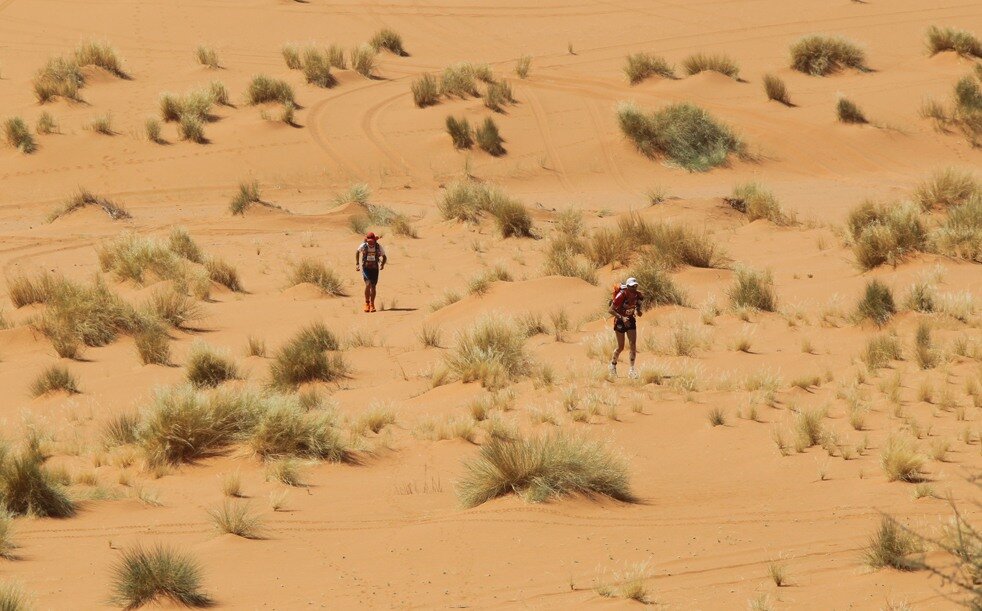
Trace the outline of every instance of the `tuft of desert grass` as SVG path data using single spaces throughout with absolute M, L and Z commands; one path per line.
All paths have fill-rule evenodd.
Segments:
M 302 466 L 300 461 L 294 458 L 287 458 L 283 459 L 279 459 L 268 462 L 266 466 L 266 475 L 267 481 L 271 479 L 278 481 L 288 486 L 297 487 L 302 487 L 306 486 L 301 469 Z
M 326 295 L 339 296 L 345 295 L 342 281 L 337 274 L 323 263 L 311 258 L 303 258 L 298 262 L 291 264 L 289 275 L 289 284 L 293 286 L 303 283 L 309 283 L 314 285 Z
M 65 215 L 87 206 L 94 206 L 100 208 L 113 220 L 128 219 L 132 216 L 125 207 L 106 198 L 97 196 L 84 188 L 80 188 L 59 207 L 50 213 L 46 219 L 49 223 Z
M 891 435 L 884 445 L 880 459 L 881 466 L 889 481 L 917 482 L 922 480 L 921 472 L 926 460 L 924 456 L 918 453 L 913 443 L 909 437 L 897 435 Z
M 840 122 L 848 124 L 865 124 L 869 121 L 856 103 L 843 96 L 838 99 L 836 106 L 836 116 Z
M 950 209 L 946 218 L 933 230 L 928 235 L 928 249 L 943 255 L 957 258 L 977 263 L 982 262 L 982 192 L 974 195 L 965 203 Z
M 268 460 L 292 457 L 326 460 L 333 462 L 351 462 L 354 458 L 352 446 L 336 427 L 333 416 L 328 412 L 309 412 L 300 405 L 298 399 L 292 395 L 276 395 L 268 398 L 266 407 L 259 415 L 253 429 L 249 432 L 247 442 L 251 450 L 264 459 Z
M 45 456 L 41 449 L 41 441 L 36 433 L 31 433 L 23 449 L 17 454 L 0 454 L 0 495 L 5 511 L 14 515 L 29 515 L 39 517 L 65 518 L 73 516 L 76 512 L 76 504 L 66 492 L 62 484 L 56 481 L 52 473 L 44 466 Z
M 768 566 L 768 575 L 769 577 L 777 587 L 783 587 L 789 585 L 789 579 L 786 564 L 779 562 L 771 562 Z
M 214 104 L 225 106 L 231 106 L 230 95 L 226 86 L 221 81 L 215 80 L 208 84 L 208 92 Z
M 363 44 L 356 47 L 352 48 L 349 53 L 350 64 L 353 70 L 367 78 L 373 78 L 377 65 L 377 61 L 378 51 L 368 44 Z
M 774 289 L 771 271 L 761 271 L 748 268 L 738 268 L 736 272 L 734 283 L 728 291 L 728 295 L 732 307 L 736 308 L 745 307 L 763 311 L 772 312 L 776 310 L 777 297 Z
M 516 61 L 515 74 L 522 79 L 526 79 L 529 75 L 533 57 L 529 55 L 523 55 Z
M 38 397 L 54 391 L 60 391 L 72 394 L 80 393 L 76 379 L 72 373 L 65 367 L 60 365 L 52 365 L 41 372 L 32 383 L 30 388 L 30 392 L 33 397 Z
M 474 140 L 473 131 L 467 118 L 459 118 L 449 115 L 446 119 L 445 123 L 447 132 L 450 136 L 455 149 L 467 149 L 473 146 Z
M 847 226 L 853 241 L 852 248 L 860 269 L 868 270 L 886 263 L 896 265 L 917 251 L 925 249 L 927 242 L 927 231 L 920 217 L 918 206 L 909 203 L 886 205 L 866 200 L 850 212 L 847 221 Z
M 445 355 L 445 363 L 448 370 L 464 382 L 480 381 L 485 388 L 500 388 L 512 380 L 527 375 L 530 371 L 530 360 L 525 350 L 524 343 L 526 339 L 521 330 L 514 322 L 498 318 L 486 317 L 458 335 L 453 349 Z
M 412 82 L 411 87 L 414 103 L 417 107 L 422 108 L 437 104 L 439 100 L 440 90 L 439 85 L 436 78 L 429 74 L 425 74 Z
M 938 363 L 938 355 L 932 344 L 931 331 L 930 325 L 926 321 L 921 321 L 918 325 L 915 335 L 914 348 L 915 359 L 918 365 L 922 369 L 931 369 Z
M 106 114 L 97 116 L 91 119 L 87 127 L 94 132 L 106 135 L 116 135 L 113 127 L 111 114 Z
M 677 286 L 667 271 L 664 264 L 659 257 L 646 249 L 634 262 L 630 268 L 629 273 L 638 280 L 648 305 L 652 306 L 659 305 L 680 305 L 684 306 L 688 304 L 688 298 L 684 291 Z
M 74 52 L 74 61 L 79 67 L 96 66 L 103 69 L 120 78 L 129 78 L 122 67 L 122 63 L 115 50 L 108 42 L 88 41 L 79 45 Z
M 795 225 L 794 215 L 785 212 L 775 196 L 768 190 L 758 183 L 754 182 L 748 182 L 736 186 L 727 202 L 733 207 L 746 214 L 749 221 L 764 219 L 768 220 L 778 225 Z
M 479 94 L 476 83 L 477 79 L 473 65 L 467 62 L 462 62 L 445 67 L 440 78 L 439 92 L 442 95 L 461 98 L 474 97 Z
M 200 144 L 206 143 L 207 139 L 204 132 L 204 123 L 201 117 L 191 114 L 183 114 L 178 122 L 178 135 L 180 139 Z
M 39 116 L 35 124 L 35 130 L 38 135 L 45 135 L 56 133 L 59 129 L 59 125 L 53 116 L 48 111 L 42 111 Z
M 708 234 L 694 230 L 686 226 L 666 223 L 650 223 L 635 212 L 618 220 L 617 230 L 603 229 L 594 232 L 584 250 L 589 259 L 598 267 L 616 262 L 627 264 L 634 260 L 645 258 L 658 263 L 666 269 L 673 270 L 683 265 L 705 268 L 724 267 L 726 256 Z
M 374 403 L 365 411 L 359 415 L 352 425 L 352 430 L 359 433 L 364 433 L 368 431 L 377 434 L 387 426 L 394 424 L 396 420 L 395 414 L 390 407 L 384 404 Z
M 726 424 L 726 420 L 725 411 L 720 407 L 717 406 L 710 409 L 707 413 L 707 418 L 711 426 L 715 427 L 718 426 L 722 426 Z
M 735 79 L 739 78 L 739 68 L 735 61 L 724 54 L 712 54 L 698 53 L 688 56 L 682 63 L 682 68 L 688 76 L 694 75 L 706 71 L 713 71 Z
M 138 546 L 125 549 L 112 569 L 113 581 L 113 601 L 127 609 L 134 609 L 161 599 L 166 599 L 187 607 L 207 607 L 212 605 L 212 599 L 202 591 L 200 565 L 191 555 L 168 547 L 158 545 L 148 548 Z
M 109 448 L 133 443 L 137 442 L 137 428 L 140 422 L 140 415 L 132 412 L 120 412 L 109 418 L 102 427 L 102 441 L 105 447 Z
M 507 81 L 502 80 L 489 83 L 483 96 L 482 97 L 484 105 L 491 110 L 495 112 L 504 112 L 504 107 L 515 102 L 511 86 Z
M 139 331 L 134 335 L 135 345 L 142 364 L 153 364 L 166 365 L 170 363 L 171 356 L 170 339 L 164 326 L 159 325 L 149 325 Z
M 315 323 L 301 329 L 290 341 L 278 350 L 270 367 L 271 384 L 276 387 L 294 389 L 304 383 L 320 381 L 330 382 L 344 377 L 348 373 L 348 368 L 341 355 L 337 352 L 340 346 L 337 336 L 321 323 Z M 336 352 L 328 357 L 327 351 Z
M 199 64 L 212 69 L 216 69 L 220 68 L 220 65 L 217 53 L 214 49 L 205 45 L 197 45 L 195 52 L 195 58 Z
M 478 146 L 483 150 L 493 156 L 502 156 L 506 151 L 502 145 L 504 141 L 500 135 L 496 124 L 491 117 L 487 117 L 484 121 L 475 131 L 475 136 Z
M 260 74 L 253 77 L 248 86 L 246 93 L 246 99 L 248 104 L 253 105 L 275 102 L 283 104 L 290 102 L 295 103 L 295 95 L 291 86 L 283 80 L 275 79 L 263 74 Z
M 27 125 L 21 117 L 12 117 L 5 120 L 3 126 L 5 141 L 11 146 L 26 154 L 30 154 L 36 151 L 37 147 L 36 142 Z
M 951 167 L 947 167 L 933 173 L 930 178 L 918 184 L 913 193 L 913 199 L 924 211 L 937 210 L 950 210 L 968 203 L 973 197 L 982 193 L 982 183 L 970 172 Z
M 665 156 L 680 166 L 690 171 L 707 171 L 714 167 L 725 164 L 729 153 L 743 153 L 745 146 L 729 127 L 719 122 L 704 109 L 689 103 L 672 104 L 650 114 L 645 113 L 632 103 L 621 103 L 616 110 L 621 132 L 632 142 L 639 152 L 648 157 Z
M 425 325 L 417 331 L 417 337 L 423 347 L 432 347 L 437 348 L 441 347 L 442 341 L 442 332 L 438 326 L 434 327 Z
M 619 500 L 629 502 L 633 501 L 626 464 L 605 446 L 597 442 L 558 433 L 540 437 L 520 437 L 513 439 L 492 438 L 482 446 L 478 457 L 464 464 L 466 473 L 456 486 L 457 495 L 465 507 L 473 507 L 506 494 L 515 493 L 528 502 L 543 502 L 552 497 L 575 494 L 607 496 Z
M 825 429 L 823 423 L 826 413 L 822 408 L 814 408 L 810 410 L 803 410 L 798 413 L 795 418 L 794 428 L 797 442 L 797 447 L 806 448 L 821 444 L 825 435 Z
M 877 369 L 887 366 L 891 360 L 900 360 L 902 357 L 902 352 L 900 344 L 895 336 L 887 334 L 880 334 L 870 339 L 867 343 L 863 351 L 859 357 L 871 372 Z
M 61 57 L 53 57 L 48 60 L 45 65 L 36 72 L 32 80 L 32 89 L 39 103 L 43 104 L 57 97 L 61 97 L 76 101 L 80 100 L 79 90 L 84 84 L 85 80 L 77 62 L 72 59 L 68 59 Z
M 918 560 L 909 557 L 923 550 L 915 536 L 899 524 L 894 518 L 883 515 L 877 532 L 871 536 L 864 550 L 863 557 L 866 564 L 874 569 L 885 568 L 891 568 L 902 571 L 912 571 L 921 568 L 923 564 Z
M 523 203 L 508 196 L 496 185 L 469 180 L 462 180 L 451 183 L 445 191 L 438 205 L 444 219 L 453 219 L 468 222 L 478 222 L 484 214 L 490 214 L 495 220 L 502 237 L 532 237 L 533 226 L 531 216 Z
M 202 263 L 204 256 L 200 247 L 193 239 L 185 227 L 174 227 L 168 235 L 168 249 L 190 261 L 197 263 Z
M 791 62 L 791 67 L 796 70 L 814 76 L 824 76 L 846 68 L 852 68 L 862 70 L 867 70 L 865 52 L 855 44 L 843 38 L 818 35 L 809 35 L 795 42 L 790 48 Z
M 283 46 L 281 49 L 281 54 L 287 67 L 292 70 L 299 70 L 302 66 L 300 50 L 296 45 L 289 44 Z
M 654 76 L 660 76 L 664 78 L 672 79 L 676 78 L 674 66 L 668 63 L 664 58 L 643 52 L 628 55 L 625 61 L 624 72 L 630 84 L 635 85 L 645 80 Z
M 262 204 L 261 194 L 259 185 L 257 180 L 240 182 L 237 192 L 230 202 L 230 210 L 233 215 L 242 215 L 249 206 L 253 204 Z
M 144 310 L 150 313 L 155 319 L 168 324 L 176 328 L 185 328 L 189 322 L 200 319 L 201 313 L 199 305 L 191 298 L 171 288 L 156 289 L 147 300 L 144 305 Z
M 396 55 L 405 57 L 409 55 L 404 48 L 401 36 L 393 30 L 388 28 L 383 28 L 374 34 L 369 43 L 375 51 L 380 51 L 384 49 Z
M 331 72 L 331 60 L 327 53 L 314 47 L 309 47 L 303 50 L 300 68 L 305 78 L 306 82 L 320 87 L 327 88 L 333 87 L 336 83 L 336 79 Z M 294 103 L 290 101 L 283 104 Z
M 225 500 L 221 505 L 208 511 L 209 516 L 216 531 L 222 534 L 229 534 L 248 539 L 259 539 L 263 538 L 262 520 L 260 516 L 254 513 L 248 502 Z
M 14 535 L 14 527 L 13 516 L 5 510 L 0 510 L 0 558 L 7 559 L 13 559 L 15 554 L 14 550 L 18 547 Z M 0 609 L 4 609 L 2 596 L 0 596 Z
M 788 106 L 792 106 L 789 93 L 783 80 L 775 75 L 771 74 L 765 74 L 763 78 L 763 86 L 768 99 L 776 101 Z
M 144 128 L 147 140 L 154 143 L 159 143 L 163 142 L 161 132 L 161 126 L 159 121 L 154 118 L 149 118 L 145 120 Z
M 29 603 L 28 597 L 25 593 L 20 585 L 15 583 L 0 583 L 0 608 L 4 611 L 30 611 L 32 608 Z
M 213 348 L 200 341 L 193 344 L 188 355 L 186 365 L 186 379 L 197 388 L 216 387 L 227 381 L 240 378 L 238 367 L 230 358 L 227 351 Z
M 204 262 L 204 267 L 207 272 L 209 279 L 235 292 L 242 292 L 243 290 L 236 268 L 224 260 L 216 257 L 209 257 Z
M 869 320 L 878 326 L 884 326 L 897 311 L 892 291 L 888 286 L 876 279 L 868 281 L 863 296 L 857 305 L 857 318 L 861 320 Z
M 948 27 L 941 27 L 931 25 L 926 32 L 926 41 L 928 50 L 931 55 L 947 51 L 952 51 L 962 56 L 972 58 L 982 58 L 982 42 L 973 33 Z

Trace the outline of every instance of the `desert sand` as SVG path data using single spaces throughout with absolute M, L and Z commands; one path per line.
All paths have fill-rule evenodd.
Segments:
M 14 558 L 0 560 L 0 583 L 18 583 L 36 609 L 112 609 L 112 568 L 131 546 L 163 543 L 192 554 L 201 565 L 203 588 L 219 608 L 626 608 L 640 604 L 617 595 L 628 574 L 640 575 L 648 601 L 664 609 L 743 609 L 763 599 L 774 609 L 954 609 L 958 592 L 928 573 L 866 567 L 862 550 L 885 514 L 931 536 L 952 514 L 948 494 L 976 524 L 978 490 L 966 480 L 981 467 L 982 411 L 970 385 L 980 383 L 980 264 L 923 251 L 865 272 L 858 267 L 843 223 L 863 198 L 898 202 L 941 167 L 980 172 L 982 153 L 957 133 L 940 131 L 918 113 L 925 99 L 944 99 L 978 59 L 925 52 L 925 29 L 936 24 L 982 33 L 982 2 L 842 0 L 516 2 L 415 0 L 102 2 L 2 0 L 0 4 L 0 119 L 19 115 L 32 128 L 43 111 L 59 124 L 30 154 L 0 145 L 0 304 L 9 327 L 0 331 L 0 431 L 14 449 L 33 427 L 44 435 L 48 468 L 68 471 L 79 512 L 65 519 L 20 516 L 13 519 Z M 225 387 L 263 389 L 273 355 L 298 329 L 319 320 L 343 339 L 350 372 L 341 381 L 310 383 L 357 449 L 357 462 L 303 461 L 304 486 L 286 486 L 242 443 L 190 464 L 151 469 L 137 444 L 106 449 L 101 432 L 111 416 L 147 408 L 156 389 L 185 383 L 185 359 L 195 341 L 228 351 L 242 373 Z M 627 464 L 635 504 L 579 494 L 532 504 L 513 494 L 464 509 L 454 488 L 492 434 L 488 422 L 474 422 L 472 439 L 433 439 L 432 427 L 471 416 L 470 403 L 491 393 L 478 382 L 435 381 L 457 336 L 488 315 L 504 320 L 531 312 L 545 322 L 562 309 L 572 326 L 559 341 L 549 329 L 526 340 L 530 373 L 508 381 L 493 421 L 523 436 L 563 432 L 602 441 Z M 7 295 L 11 279 L 49 272 L 87 283 L 97 273 L 128 303 L 138 304 L 172 283 L 150 276 L 142 284 L 101 272 L 96 248 L 126 231 L 163 239 L 179 225 L 207 252 L 239 270 L 241 293 L 213 283 L 194 323 L 171 331 L 170 365 L 143 365 L 128 333 L 75 359 L 61 358 L 33 324 L 45 305 L 16 306 Z M 623 264 L 597 266 L 597 283 L 543 272 L 558 213 L 581 209 L 588 233 L 632 216 L 705 231 L 728 261 L 711 269 L 683 265 L 670 272 L 691 305 L 654 307 L 639 320 L 639 369 L 663 373 L 663 380 L 630 380 L 624 354 L 617 378 L 606 377 L 612 319 L 605 311 L 611 285 L 627 277 Z M 734 129 L 752 154 L 703 173 L 640 155 L 618 128 L 616 106 L 624 100 L 649 111 L 677 101 L 697 103 Z M 380 53 L 374 79 L 340 69 L 330 89 L 309 84 L 280 57 L 284 44 L 354 47 L 385 26 L 401 34 L 408 56 Z M 351 261 L 362 236 L 350 227 L 363 208 L 334 200 L 356 183 L 370 187 L 370 200 L 409 218 L 417 239 L 372 224 L 388 253 L 375 313 L 362 312 L 362 282 Z M 467 177 L 497 185 L 531 211 L 536 238 L 500 237 L 490 217 L 475 224 L 443 219 L 437 206 L 448 184 Z M 516 102 L 493 114 L 477 96 L 415 107 L 410 82 L 459 61 L 485 63 L 512 87 Z M 118 51 L 127 79 L 87 66 L 80 101 L 37 102 L 30 81 L 46 61 L 88 40 L 107 41 Z M 226 85 L 232 105 L 214 106 L 203 145 L 179 139 L 174 123 L 163 123 L 162 143 L 148 141 L 143 128 L 163 92 L 183 93 L 218 79 Z M 788 45 L 812 32 L 845 36 L 865 49 L 870 69 L 813 77 L 789 68 Z M 714 72 L 629 84 L 622 71 L 625 56 L 642 50 L 677 64 L 695 52 L 724 53 L 740 64 L 739 80 Z M 263 519 L 263 538 L 254 540 L 216 532 L 207 512 L 223 503 L 222 479 L 240 473 L 244 503 Z M 907 435 L 926 458 L 922 476 L 934 495 L 915 499 L 915 484 L 888 480 L 879 461 L 892 435 Z M 779 304 L 776 312 L 733 311 L 726 296 L 739 266 L 771 271 Z M 799 222 L 785 226 L 747 218 L 722 199 L 747 180 L 764 184 Z M 443 125 L 450 114 L 478 123 L 493 115 L 504 138 L 506 155 L 454 149 Z M 292 126 L 278 121 L 279 105 L 245 103 L 248 81 L 260 72 L 293 85 L 297 106 Z M 782 454 L 773 437 L 793 437 L 797 412 L 823 408 L 834 442 Z M 871 278 L 892 287 L 900 310 L 882 329 L 850 316 Z M 912 283 L 929 276 L 940 294 L 967 304 L 962 317 L 909 311 L 900 304 Z M 288 286 L 289 266 L 306 256 L 324 263 L 343 278 L 345 296 L 326 296 L 311 285 Z M 81 187 L 126 207 L 133 218 L 114 220 L 92 206 L 47 222 L 48 214 Z M 859 357 L 871 336 L 896 332 L 906 356 L 871 372 Z M 30 395 L 31 381 L 53 363 L 69 368 L 81 392 Z M 922 370 L 912 356 L 915 329 L 928 321 L 942 362 Z M 233 216 L 228 205 L 240 182 L 257 180 L 265 202 Z M 857 102 L 871 120 L 863 126 L 837 122 L 834 105 L 841 94 Z M 352 423 L 379 405 L 395 418 L 378 432 L 358 432 Z M 768 100 L 760 83 L 766 72 L 786 81 L 794 106 Z M 472 295 L 468 283 L 497 264 L 513 277 Z M 867 408 L 863 431 L 850 426 L 849 392 L 859 392 Z M 680 327 L 697 338 L 691 356 L 676 356 L 669 345 Z M 221 68 L 206 68 L 194 59 L 199 44 L 215 49 Z M 109 113 L 113 135 L 85 128 L 92 118 Z M 772 394 L 747 389 L 753 375 L 775 381 Z M 249 337 L 265 340 L 270 356 L 247 356 Z M 778 588 L 768 573 L 775 563 L 786 568 L 789 584 Z M 423 329 L 440 329 L 440 347 L 421 346 Z M 513 72 L 523 54 L 533 57 L 526 79 Z M 706 415 L 721 408 L 727 423 L 713 427 Z M 667 198 L 652 206 L 646 193 L 657 187 Z M 930 403 L 918 391 L 927 383 L 934 389 Z M 461 299 L 441 306 L 448 288 Z

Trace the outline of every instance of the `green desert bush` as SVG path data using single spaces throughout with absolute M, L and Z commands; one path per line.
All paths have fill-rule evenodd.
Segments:
M 866 71 L 866 59 L 864 51 L 853 43 L 842 38 L 817 35 L 810 35 L 799 40 L 792 45 L 790 50 L 791 60 L 791 67 L 795 70 L 814 76 L 825 76 L 845 68 L 852 68 Z
M 278 388 L 293 389 L 304 383 L 321 381 L 328 382 L 343 378 L 348 372 L 347 365 L 339 352 L 340 344 L 335 334 L 328 329 L 321 323 L 314 323 L 302 329 L 275 354 L 270 369 L 272 385 Z M 334 352 L 330 356 L 325 353 L 329 351 Z
M 248 439 L 249 447 L 259 456 L 267 460 L 287 458 L 307 458 L 341 462 L 352 461 L 354 456 L 349 443 L 337 428 L 331 415 L 326 412 L 310 412 L 302 407 L 294 395 L 278 395 L 269 398 L 269 404 L 260 415 Z
M 228 89 L 221 81 L 213 80 L 208 86 L 208 91 L 214 104 L 225 106 L 232 106 Z
M 931 55 L 947 51 L 952 51 L 964 57 L 982 58 L 982 43 L 973 33 L 948 27 L 929 26 L 926 35 L 928 49 Z
M 108 42 L 88 41 L 79 45 L 74 52 L 74 61 L 79 67 L 96 66 L 103 69 L 120 78 L 129 78 L 122 67 L 122 63 L 113 47 Z
M 768 99 L 777 101 L 787 106 L 792 105 L 787 88 L 783 80 L 772 74 L 765 74 L 763 81 L 764 88 Z
M 82 187 L 60 206 L 51 212 L 46 219 L 49 223 L 63 216 L 87 206 L 94 206 L 99 208 L 105 212 L 112 220 L 118 220 L 131 218 L 131 215 L 124 206 L 106 198 L 97 196 Z
M 528 502 L 543 502 L 553 497 L 570 495 L 605 496 L 628 502 L 634 501 L 628 469 L 624 461 L 601 443 L 563 434 L 553 434 L 548 436 L 507 439 L 493 437 L 481 447 L 480 456 L 464 464 L 466 473 L 456 486 L 457 495 L 465 507 L 473 507 L 504 495 L 515 493 Z
M 367 78 L 373 78 L 377 65 L 377 58 L 378 52 L 370 44 L 363 44 L 351 49 L 349 56 L 352 69 Z
M 73 60 L 66 59 L 62 57 L 53 57 L 48 60 L 46 64 L 35 73 L 32 82 L 32 86 L 35 96 L 40 103 L 45 103 L 57 97 L 61 97 L 76 101 L 80 99 L 79 90 L 84 84 L 84 77 L 77 63 Z
M 455 149 L 466 149 L 471 148 L 474 142 L 473 131 L 466 117 L 459 119 L 449 114 L 446 119 L 446 131 L 450 136 Z
M 499 156 L 505 154 L 505 150 L 503 146 L 503 139 L 500 135 L 497 126 L 491 117 L 487 117 L 483 123 L 476 129 L 475 135 L 478 146 L 483 150 L 493 156 Z
M 24 153 L 29 154 L 35 152 L 38 147 L 34 138 L 31 134 L 27 125 L 21 117 L 12 117 L 4 120 L 4 136 L 6 141 L 9 145 L 18 149 Z
M 733 308 L 747 307 L 763 311 L 772 312 L 776 310 L 777 299 L 773 284 L 773 279 L 770 271 L 760 271 L 747 268 L 738 268 L 736 272 L 733 286 L 728 291 L 728 295 Z
M 71 394 L 80 393 L 76 379 L 66 367 L 59 365 L 51 365 L 40 373 L 31 384 L 31 395 L 35 397 L 41 396 L 54 391 L 62 391 Z
M 888 286 L 875 278 L 867 283 L 864 293 L 857 306 L 857 317 L 861 320 L 870 320 L 878 326 L 884 326 L 896 312 L 896 307 L 892 291 Z
M 393 30 L 388 28 L 383 28 L 374 34 L 369 43 L 375 51 L 387 50 L 392 53 L 399 56 L 409 56 L 404 48 L 401 36 Z
M 227 381 L 236 379 L 240 377 L 238 368 L 229 356 L 227 351 L 215 349 L 202 342 L 196 342 L 192 346 L 187 358 L 186 367 L 186 376 L 189 383 L 198 388 L 216 387 Z
M 948 210 L 967 203 L 976 195 L 982 194 L 982 185 L 972 172 L 949 167 L 935 172 L 929 179 L 922 182 L 915 188 L 913 195 L 914 201 L 919 204 L 924 211 L 937 210 Z
M 723 54 L 712 54 L 699 53 L 688 56 L 682 63 L 682 67 L 686 74 L 691 76 L 706 71 L 713 71 L 730 77 L 735 79 L 739 78 L 739 67 L 732 59 Z
M 231 200 L 230 209 L 233 215 L 242 215 L 248 207 L 254 204 L 263 204 L 259 185 L 257 180 L 239 182 L 238 190 Z
M 159 546 L 148 548 L 138 546 L 125 549 L 113 569 L 113 601 L 127 609 L 134 609 L 165 598 L 185 607 L 207 607 L 212 605 L 212 599 L 202 591 L 200 565 L 192 556 L 169 547 Z
M 864 124 L 869 122 L 857 104 L 845 97 L 840 97 L 837 102 L 836 111 L 837 117 L 840 122 L 848 124 Z
M 38 517 L 64 518 L 73 516 L 76 512 L 76 504 L 44 465 L 45 457 L 40 448 L 40 439 L 33 432 L 29 437 L 23 449 L 17 454 L 0 454 L 0 506 L 13 515 L 30 515 Z
M 705 171 L 725 163 L 730 153 L 743 153 L 744 145 L 728 127 L 720 123 L 702 108 L 688 103 L 673 104 L 651 114 L 645 114 L 632 103 L 623 103 L 618 106 L 617 112 L 620 129 L 643 155 L 650 157 L 664 155 L 688 171 Z
M 197 45 L 195 52 L 195 58 L 198 63 L 209 68 L 214 69 L 220 68 L 220 65 L 217 53 L 214 49 L 205 45 Z
M 327 267 L 323 262 L 310 258 L 303 258 L 299 262 L 291 264 L 289 278 L 289 285 L 293 286 L 303 283 L 309 283 L 314 285 L 326 295 L 341 296 L 345 295 L 342 281 L 335 271 Z
M 253 77 L 248 86 L 246 93 L 246 99 L 249 105 L 254 105 L 273 102 L 284 104 L 288 102 L 295 103 L 295 97 L 293 89 L 289 84 L 282 80 L 272 78 L 266 75 L 261 74 Z
M 675 70 L 673 66 L 667 62 L 664 58 L 643 52 L 628 55 L 625 61 L 624 72 L 630 84 L 634 85 L 654 76 L 660 76 L 664 78 L 675 79 Z
M 896 265 L 914 252 L 925 249 L 927 233 L 917 207 L 911 204 L 900 204 L 886 205 L 866 200 L 848 214 L 847 227 L 853 242 L 853 251 L 860 269 L 869 270 L 886 263 Z
M 474 324 L 471 328 L 460 333 L 453 348 L 444 358 L 447 369 L 465 383 L 479 381 L 485 388 L 500 388 L 508 382 L 528 374 L 530 370 L 530 360 L 524 348 L 525 338 L 518 326 L 511 321 L 487 317 Z
M 891 568 L 902 571 L 911 571 L 919 569 L 924 565 L 918 560 L 909 557 L 921 551 L 921 547 L 916 537 L 901 526 L 892 518 L 888 516 L 882 516 L 878 531 L 871 537 L 864 550 L 864 562 L 873 569 L 886 568 Z
M 764 219 L 768 220 L 778 225 L 794 225 L 794 217 L 786 213 L 782 208 L 776 197 L 768 190 L 758 183 L 750 182 L 736 186 L 727 202 L 733 207 L 746 214 L 749 221 Z
M 420 108 L 424 108 L 428 106 L 438 104 L 440 92 L 436 78 L 429 74 L 424 74 L 423 76 L 413 81 L 411 85 L 411 90 L 415 105 Z

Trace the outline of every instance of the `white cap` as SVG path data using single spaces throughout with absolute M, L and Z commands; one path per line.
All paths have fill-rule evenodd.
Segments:
M 625 285 L 629 287 L 631 287 L 638 286 L 638 282 L 635 277 L 631 277 L 626 280 Z

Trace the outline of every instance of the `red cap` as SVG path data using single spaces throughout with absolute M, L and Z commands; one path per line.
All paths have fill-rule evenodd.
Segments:
M 379 238 L 372 232 L 369 232 L 364 238 L 368 241 L 375 241 Z

